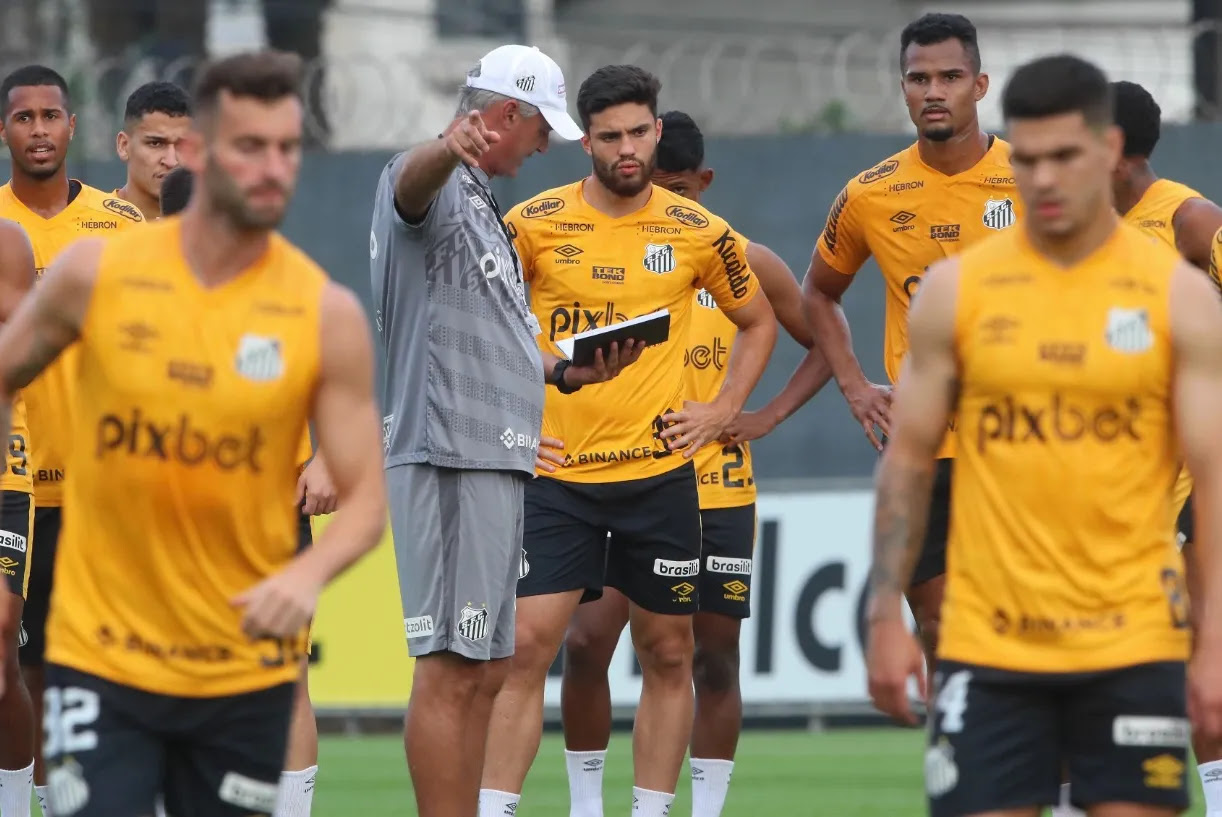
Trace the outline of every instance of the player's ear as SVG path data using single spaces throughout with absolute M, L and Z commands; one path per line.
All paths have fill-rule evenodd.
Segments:
M 988 73 L 979 73 L 975 79 L 975 99 L 978 103 L 985 97 L 988 91 L 990 83 L 990 79 Z
M 500 110 L 500 117 L 503 121 L 506 127 L 511 127 L 517 122 L 521 115 L 520 106 L 516 100 L 511 99 L 505 101 Z
M 116 152 L 121 161 L 128 162 L 130 158 L 130 141 L 128 136 L 125 131 L 121 130 L 116 134 Z
M 70 141 L 73 139 L 75 131 L 76 125 L 76 114 L 69 114 L 69 137 Z
M 1123 132 L 1119 126 L 1111 125 L 1106 128 L 1104 133 L 1104 137 L 1109 157 L 1109 167 L 1114 170 L 1117 168 L 1123 157 L 1124 137 Z
M 588 133 L 583 133 L 581 140 L 581 144 L 584 150 L 587 154 L 592 156 L 592 150 L 590 142 L 590 138 Z
M 659 142 L 662 135 L 663 125 L 662 121 L 660 117 L 657 117 L 655 125 L 655 143 Z
M 711 185 L 715 174 L 713 169 L 706 167 L 699 172 L 698 176 L 700 183 L 700 191 L 703 192 Z

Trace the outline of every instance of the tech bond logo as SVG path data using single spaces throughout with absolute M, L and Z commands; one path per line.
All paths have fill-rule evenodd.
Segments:
M 959 224 L 950 224 L 948 225 L 931 225 L 930 230 L 930 238 L 937 241 L 950 242 L 956 242 L 960 240 L 960 235 L 961 229 Z
M 592 280 L 601 281 L 614 284 L 623 284 L 626 278 L 626 272 L 625 268 L 619 267 L 593 266 L 591 276 Z

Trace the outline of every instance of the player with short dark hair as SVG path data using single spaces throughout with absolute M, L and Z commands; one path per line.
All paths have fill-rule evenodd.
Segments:
M 1199 269 L 1209 270 L 1214 236 L 1222 229 L 1222 209 L 1197 191 L 1183 184 L 1157 176 L 1150 164 L 1150 159 L 1159 141 L 1161 129 L 1161 108 L 1151 94 L 1138 83 L 1122 81 L 1112 83 L 1116 121 L 1123 134 L 1124 142 L 1123 154 L 1113 177 L 1115 205 L 1125 221 L 1174 249 Z M 1192 477 L 1186 468 L 1181 468 L 1174 487 L 1174 510 L 1177 530 L 1188 571 L 1189 586 L 1194 585 L 1198 554 L 1193 539 Z M 1222 767 L 1222 746 L 1208 746 L 1198 740 L 1194 747 L 1203 783 L 1210 812 L 1222 813 L 1222 793 L 1207 775 L 1215 775 Z
M 2 135 L 10 154 L 11 180 L 0 189 L 0 217 L 15 221 L 25 230 L 34 251 L 36 275 L 40 277 L 49 264 L 69 244 L 82 236 L 112 234 L 143 223 L 142 214 L 132 205 L 69 177 L 65 162 L 76 124 L 66 81 L 56 71 L 40 64 L 20 67 L 1 80 Z M 60 507 L 66 475 L 66 453 L 70 430 L 67 412 L 72 382 L 69 371 L 75 353 L 71 350 L 22 392 L 29 432 L 17 427 L 10 432 L 5 474 L 0 480 L 0 489 L 11 487 L 9 481 L 33 478 L 34 523 L 22 568 L 12 564 L 2 568 L 27 575 L 25 601 L 21 622 L 22 644 L 18 656 L 29 693 L 34 718 L 33 779 L 40 803 L 46 803 L 46 774 L 43 763 L 43 664 L 46 624 L 61 517 Z M 14 405 L 14 420 L 21 425 L 21 409 Z M 20 741 L 3 744 L 23 753 Z M 10 520 L 4 530 L 19 532 Z M 27 439 L 39 441 L 27 448 Z
M 517 643 L 509 674 L 495 704 L 481 796 L 481 817 L 512 812 L 539 746 L 545 678 L 580 602 L 597 599 L 608 585 L 628 597 L 632 636 L 644 677 L 634 736 L 634 813 L 641 817 L 662 817 L 668 812 L 693 726 L 693 617 L 700 604 L 701 515 L 695 456 L 732 426 L 767 362 L 775 340 L 776 320 L 745 255 L 746 241 L 724 221 L 695 202 L 651 184 L 662 125 L 657 116 L 658 78 L 635 65 L 598 68 L 580 87 L 576 101 L 593 173 L 581 180 L 543 193 L 514 207 L 506 219 L 529 283 L 532 311 L 547 333 L 544 348 L 589 329 L 668 309 L 670 339 L 650 349 L 616 379 L 569 393 L 548 391 L 543 414 L 544 434 L 564 440 L 565 464 L 552 474 L 542 473 L 526 485 L 522 567 L 517 587 Z M 722 387 L 705 395 L 707 402 L 685 400 L 684 356 L 700 289 L 738 330 Z
M 135 205 L 149 221 L 161 212 L 159 201 L 161 179 L 178 165 L 177 145 L 190 127 L 191 107 L 187 92 L 171 82 L 155 81 L 139 86 L 129 97 L 125 106 L 123 126 L 116 137 L 116 150 L 119 157 L 127 166 L 127 177 L 124 186 L 115 191 L 115 195 Z
M 1072 55 L 1040 58 L 1016 69 L 1002 97 L 1014 173 L 1027 214 L 1020 227 L 978 243 L 930 269 L 910 317 L 911 350 L 897 386 L 891 436 L 878 470 L 869 602 L 867 662 L 871 697 L 881 711 L 913 723 L 906 682 L 915 674 L 923 684 L 922 654 L 902 618 L 903 593 L 921 545 L 937 455 L 949 416 L 956 416 L 957 451 L 944 621 L 929 715 L 925 781 L 932 817 L 979 815 L 1035 817 L 1057 800 L 1063 772 L 1068 772 L 1074 804 L 1094 817 L 1171 817 L 1187 808 L 1188 708 L 1203 735 L 1222 735 L 1222 631 L 1215 608 L 1222 602 L 1222 572 L 1211 562 L 1199 601 L 1205 609 L 1189 677 L 1190 629 L 1182 565 L 1171 528 L 1171 486 L 1182 452 L 1198 481 L 1202 543 L 1213 549 L 1221 539 L 1222 439 L 1215 410 L 1222 400 L 1222 306 L 1205 277 L 1170 248 L 1120 220 L 1112 204 L 1111 178 L 1122 155 L 1123 133 L 1113 123 L 1112 90 L 1099 68 Z
M 779 321 L 794 340 L 809 350 L 787 387 L 758 411 L 742 413 L 722 441 L 706 443 L 693 458 L 698 478 L 701 527 L 700 609 L 693 618 L 695 713 L 690 745 L 693 817 L 719 817 L 727 795 L 742 719 L 739 659 L 741 621 L 749 616 L 756 523 L 756 490 L 750 441 L 765 435 L 809 400 L 830 377 L 830 368 L 816 348 L 802 313 L 799 283 L 781 258 L 763 245 L 753 241 L 746 246 L 746 257 Z M 611 703 L 607 672 L 622 631 L 629 619 L 629 603 L 624 594 L 608 586 L 599 600 L 579 606 L 565 636 L 562 706 L 572 817 L 602 817 L 602 784 L 606 752 L 611 733 Z M 737 330 L 704 289 L 693 294 L 692 319 L 684 362 L 687 400 L 713 400 L 724 385 Z M 705 162 L 703 133 L 688 113 L 672 111 L 663 114 L 652 183 L 699 204 L 715 173 Z
M 806 311 L 820 348 L 827 357 L 846 402 L 872 444 L 881 451 L 889 427 L 891 386 L 871 383 L 854 352 L 849 328 L 840 301 L 868 257 L 874 256 L 886 283 L 884 351 L 884 368 L 891 385 L 897 381 L 908 346 L 908 310 L 929 265 L 994 233 L 1012 228 L 1022 214 L 1008 160 L 1008 143 L 980 129 L 977 106 L 989 90 L 989 76 L 982 71 L 976 29 L 968 19 L 958 14 L 927 14 L 909 24 L 900 35 L 900 86 L 918 135 L 916 143 L 849 181 L 831 207 L 822 235 L 818 238 L 804 286 Z M 930 505 L 927 539 L 906 593 L 931 665 L 936 652 L 946 568 L 945 551 L 952 489 L 953 435 L 948 433 L 939 457 L 938 470 Z
M 47 643 L 46 744 L 51 811 L 84 817 L 152 814 L 161 794 L 168 814 L 270 815 L 276 803 L 293 695 L 308 624 L 322 586 L 379 542 L 386 512 L 368 325 L 358 300 L 275 232 L 290 201 L 301 160 L 301 61 L 292 55 L 264 52 L 231 56 L 202 69 L 191 132 L 182 140 L 182 162 L 201 180 L 182 215 L 104 240 L 83 239 L 64 250 L 0 335 L 0 428 L 8 422 L 10 397 L 69 347 L 72 351 L 71 438 L 93 443 L 73 446 Z M 318 546 L 298 554 L 297 515 L 292 508 L 301 437 L 311 419 L 343 502 Z
M 292 716 L 284 771 L 281 777 L 275 817 L 310 817 L 318 767 L 318 738 L 316 718 L 309 695 L 309 656 L 313 651 L 312 632 L 304 655 L 300 661 L 300 672 L 295 691 Z M 298 454 L 300 473 L 297 484 L 298 502 L 301 512 L 298 525 L 298 548 L 301 553 L 314 542 L 310 516 L 332 513 L 335 508 L 335 488 L 320 456 L 314 452 L 308 428 L 303 434 Z M 185 209 L 190 200 L 194 186 L 194 177 L 190 170 L 180 165 L 165 175 L 160 188 L 161 217 L 174 216 Z
M 33 481 L 25 458 L 28 433 L 24 403 L 19 395 L 14 403 L 12 428 L 6 428 L 8 435 L 3 472 L 0 476 L 0 571 L 3 575 L 0 596 L 0 781 L 0 814 L 29 817 L 34 765 L 36 735 L 39 731 L 31 698 L 19 664 L 19 648 L 25 643 L 25 632 L 21 624 L 31 562 L 31 543 L 34 509 L 32 497 Z M 20 225 L 8 219 L 0 219 L 0 321 L 8 320 L 35 282 L 35 261 L 30 242 Z
M 1137 82 L 1112 82 L 1116 121 L 1124 136 L 1123 154 L 1113 178 L 1115 204 L 1125 221 L 1180 252 L 1183 257 L 1202 270 L 1209 270 L 1214 237 L 1222 228 L 1222 208 L 1188 186 L 1157 176 L 1149 162 L 1161 136 L 1161 108 L 1151 94 Z M 1198 556 L 1193 540 L 1192 480 L 1187 468 L 1181 468 L 1174 490 L 1174 510 L 1182 550 L 1187 567 L 1190 588 L 1195 584 Z M 1197 738 L 1194 749 L 1210 815 L 1222 814 L 1222 794 L 1213 780 L 1222 768 L 1222 745 L 1208 745 Z

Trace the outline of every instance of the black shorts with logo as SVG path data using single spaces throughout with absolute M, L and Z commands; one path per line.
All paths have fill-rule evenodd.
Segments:
M 32 560 L 32 544 L 30 540 L 33 521 L 33 506 L 31 493 L 7 490 L 0 493 L 0 572 L 4 577 L 9 594 L 26 597 Z
M 1183 810 L 1189 805 L 1187 755 L 1190 730 L 1186 715 L 1186 668 L 1183 662 L 1147 663 L 1101 672 L 1052 674 L 1013 672 L 943 660 L 935 673 L 935 703 L 929 717 L 929 744 L 925 758 L 925 777 L 931 817 L 953 817 L 1057 804 L 1063 772 L 1067 772 L 1075 807 L 1085 808 L 1098 803 L 1120 802 Z
M 165 812 L 176 817 L 259 817 L 273 813 L 287 744 L 294 684 L 283 684 L 255 692 L 216 698 L 187 698 L 158 695 L 124 686 L 53 663 L 47 667 L 44 707 L 44 748 L 47 764 L 51 811 L 75 817 L 149 817 L 160 794 L 164 796 Z
M 727 508 L 705 509 L 701 511 L 702 544 L 699 589 L 699 608 L 701 612 L 712 612 L 738 619 L 748 618 L 750 614 L 750 590 L 756 530 L 756 505 L 752 504 L 743 506 Z
M 23 642 L 18 655 L 21 666 L 37 667 L 43 665 L 46 643 L 46 625 L 53 584 L 53 571 L 62 522 L 62 507 L 36 507 L 34 513 L 34 528 L 31 548 L 28 585 L 22 620 Z
M 614 587 L 643 609 L 662 614 L 693 614 L 698 607 L 701 542 L 701 520 L 695 468 L 690 461 L 669 472 L 652 477 L 609 483 L 575 483 L 542 476 L 525 483 L 523 553 L 517 592 L 518 598 L 584 589 L 583 602 L 600 598 L 605 585 Z M 609 548 L 606 534 L 612 534 Z
M 1185 501 L 1177 520 L 1177 533 L 1181 546 L 1193 543 L 1194 531 L 1193 498 L 1191 493 Z
M 953 459 L 946 458 L 937 460 L 930 502 L 926 532 L 923 545 L 914 569 L 910 586 L 918 585 L 942 575 L 946 574 L 947 547 L 949 532 Z

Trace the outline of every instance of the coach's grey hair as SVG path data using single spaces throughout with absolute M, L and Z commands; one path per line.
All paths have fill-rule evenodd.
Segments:
M 495 104 L 512 98 L 496 92 L 464 86 L 460 89 L 457 107 L 456 115 L 462 115 L 474 111 L 482 111 Z M 539 114 L 540 110 L 536 106 L 520 100 L 516 100 L 523 116 L 528 118 Z

